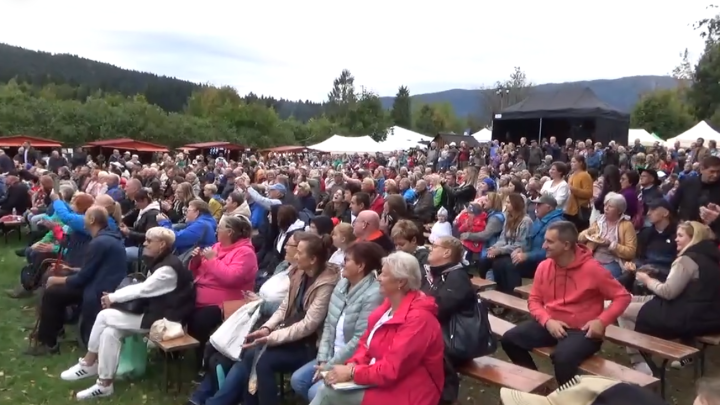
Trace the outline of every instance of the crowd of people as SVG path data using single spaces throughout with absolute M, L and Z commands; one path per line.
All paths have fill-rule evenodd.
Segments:
M 552 136 L 548 140 L 470 147 L 464 142 L 381 155 L 281 154 L 243 155 L 236 160 L 218 156 L 154 155 L 144 161 L 129 152 L 93 156 L 79 149 L 67 157 L 55 151 L 45 159 L 28 143 L 12 158 L 1 153 L 0 216 L 23 215 L 30 229 L 30 243 L 15 253 L 26 259 L 17 287 L 7 293 L 15 299 L 39 294 L 38 323 L 30 356 L 55 355 L 67 323 L 79 321 L 79 337 L 88 352 L 60 375 L 63 380 L 97 379 L 91 387 L 77 393 L 78 400 L 112 395 L 123 338 L 146 333 L 159 320 L 181 323 L 200 344 L 195 356 L 199 385 L 188 401 L 193 405 L 278 404 L 277 373 L 290 374 L 292 390 L 312 404 L 451 404 L 457 399 L 459 380 L 456 370 L 468 359 L 452 358 L 446 350 L 448 328 L 456 315 L 474 310 L 478 304 L 471 277 L 493 280 L 498 291 L 513 295 L 525 278 L 534 279 L 528 303 L 532 318 L 525 320 L 494 307 L 492 312 L 519 324 L 504 335 L 501 346 L 512 362 L 534 370 L 531 350 L 554 345 L 553 364 L 558 385 L 574 382 L 580 363 L 600 350 L 606 326 L 614 324 L 659 338 L 689 341 L 698 336 L 720 332 L 720 252 L 716 235 L 720 228 L 720 151 L 700 138 L 691 148 L 593 143 L 568 139 L 562 146 Z M 244 337 L 240 356 L 231 359 L 211 342 L 213 334 L 228 318 L 226 303 L 261 301 L 251 326 L 236 332 Z M 653 373 L 638 352 L 628 349 L 629 361 L 639 372 Z M 698 400 L 718 394 L 712 383 L 704 384 Z M 146 279 L 118 288 L 130 275 L 140 272 Z M 335 389 L 345 383 L 357 383 L 356 389 Z M 47 269 L 48 258 L 62 263 Z

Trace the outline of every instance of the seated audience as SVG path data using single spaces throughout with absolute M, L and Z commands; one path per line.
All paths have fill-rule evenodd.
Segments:
M 53 276 L 48 278 L 45 291 L 40 304 L 37 337 L 38 344 L 28 350 L 28 354 L 39 356 L 58 352 L 57 338 L 64 325 L 66 306 L 82 304 L 81 315 L 81 337 L 86 343 L 90 334 L 90 330 L 100 309 L 100 300 L 104 293 L 112 291 L 119 285 L 126 273 L 125 267 L 117 264 L 126 262 L 125 251 L 120 232 L 108 228 L 108 212 L 100 206 L 92 206 L 87 212 L 84 219 L 85 227 L 93 238 L 87 246 L 84 263 L 79 271 L 67 277 Z
M 636 280 L 652 292 L 655 296 L 636 296 L 619 319 L 620 326 L 635 331 L 668 340 L 681 339 L 692 339 L 698 336 L 720 333 L 720 320 L 717 315 L 720 310 L 720 252 L 714 240 L 714 235 L 706 225 L 694 221 L 678 224 L 676 240 L 678 252 L 677 258 L 673 263 L 665 282 L 656 279 L 646 272 L 636 271 Z M 635 369 L 652 375 L 652 371 L 637 350 L 627 348 L 632 364 Z
M 315 234 L 320 236 L 327 235 L 331 235 L 333 230 L 334 226 L 333 220 L 329 217 L 324 215 L 319 215 L 312 218 L 308 227 L 307 231 Z
M 443 363 L 443 336 L 437 317 L 438 308 L 435 300 L 420 291 L 423 277 L 416 259 L 411 255 L 404 252 L 395 252 L 383 260 L 383 267 L 379 277 L 380 291 L 385 298 L 384 302 L 369 316 L 367 329 L 362 336 L 355 352 L 345 365 L 336 365 L 324 376 L 326 386 L 318 392 L 311 405 L 364 405 L 377 404 L 410 405 L 438 405 L 444 380 Z M 350 381 L 369 388 L 347 391 L 334 390 L 331 385 Z
M 343 216 L 348 209 L 349 205 L 344 199 L 344 192 L 342 188 L 337 188 L 335 192 L 332 195 L 331 201 L 326 204 L 323 209 L 323 214 L 332 218 L 337 218 L 342 220 Z
M 417 259 L 422 271 L 427 263 L 430 251 L 423 245 L 418 245 L 419 236 L 422 232 L 413 221 L 401 220 L 393 228 L 391 237 L 397 251 L 403 251 L 412 255 Z
M 493 273 L 497 286 L 497 290 L 507 294 L 514 294 L 514 289 L 522 285 L 522 278 L 533 278 L 538 265 L 546 259 L 546 252 L 543 247 L 546 231 L 551 224 L 563 219 L 563 211 L 559 209 L 557 203 L 552 195 L 546 194 L 535 201 L 535 218 L 528 236 L 528 244 L 526 248 L 517 248 L 508 256 L 503 256 L 493 261 Z
M 203 188 L 203 200 L 207 202 L 210 210 L 211 215 L 218 221 L 219 221 L 223 214 L 223 204 L 221 196 L 217 195 L 217 186 L 214 184 L 206 184 Z
M 188 333 L 200 342 L 200 347 L 196 350 L 197 354 L 196 359 L 201 360 L 204 347 L 213 331 L 223 322 L 223 315 L 222 310 L 223 302 L 246 299 L 246 292 L 253 292 L 258 268 L 256 255 L 250 239 L 252 231 L 251 225 L 248 218 L 241 216 L 237 217 L 229 216 L 221 219 L 217 229 L 218 243 L 205 249 L 197 248 L 192 251 L 193 256 L 188 266 L 194 276 L 194 283 L 197 292 L 196 299 L 196 308 L 189 320 L 188 327 Z
M 339 269 L 335 266 L 327 263 L 330 246 L 329 242 L 318 236 L 305 232 L 294 233 L 293 238 L 299 241 L 296 254 L 297 266 L 290 275 L 290 286 L 288 294 L 277 310 L 264 325 L 255 331 L 247 335 L 242 353 L 242 361 L 235 363 L 227 374 L 223 385 L 215 393 L 211 373 L 207 373 L 201 384 L 191 397 L 192 404 L 202 405 L 207 403 L 234 404 L 241 402 L 246 405 L 257 404 L 270 405 L 279 404 L 278 389 L 275 373 L 292 373 L 317 356 L 317 344 L 321 332 L 320 328 L 327 314 L 331 294 L 338 281 Z M 251 375 L 254 380 L 250 386 Z M 261 356 L 255 361 L 256 354 Z
M 464 260 L 471 263 L 478 259 L 483 247 L 482 241 L 472 241 L 467 238 L 467 234 L 480 232 L 485 229 L 487 221 L 487 214 L 483 209 L 481 205 L 476 203 L 471 203 L 467 208 L 456 217 L 454 222 L 461 235 L 465 234 L 466 238 L 462 242 L 464 246 L 465 250 Z
M 210 213 L 208 204 L 203 201 L 198 199 L 194 199 L 188 203 L 185 220 L 186 227 L 179 230 L 174 230 L 175 234 L 175 250 L 177 254 L 182 254 L 195 247 L 199 247 L 203 248 L 211 246 L 216 243 L 216 231 L 217 223 Z M 172 224 L 165 214 L 159 214 L 157 219 L 160 226 L 172 229 Z
M 504 201 L 501 195 L 494 192 L 490 192 L 479 201 L 487 215 L 487 221 L 484 229 L 479 232 L 474 232 L 460 235 L 460 240 L 465 241 L 476 242 L 484 244 L 480 256 L 483 258 L 487 257 L 487 252 L 490 246 L 493 246 L 499 239 L 504 227 L 505 219 L 505 215 L 503 208 Z
M 593 257 L 617 279 L 622 275 L 623 269 L 621 263 L 634 260 L 637 247 L 637 235 L 632 222 L 624 217 L 626 210 L 626 201 L 623 195 L 611 192 L 605 196 L 604 213 L 586 230 L 579 234 L 579 242 L 583 243 L 593 251 Z
M 435 212 L 433 194 L 428 188 L 427 182 L 423 180 L 419 180 L 415 186 L 416 198 L 413 204 L 413 213 L 423 223 L 431 223 Z
M 131 246 L 126 247 L 126 254 L 129 262 L 135 261 L 141 258 L 139 252 L 145 241 L 146 232 L 150 229 L 158 226 L 157 218 L 161 211 L 160 205 L 157 201 L 153 201 L 151 196 L 146 189 L 140 189 L 134 195 L 135 206 L 138 210 L 137 218 L 131 227 L 121 224 L 120 229 L 121 233 L 126 237 L 126 243 Z
M 190 202 L 197 198 L 192 189 L 192 185 L 187 182 L 180 182 L 177 186 L 174 193 L 174 199 L 172 204 L 163 204 L 163 210 L 167 218 L 173 224 L 184 223 L 185 221 L 187 212 L 189 208 Z M 176 244 L 177 242 L 177 235 L 176 233 Z M 209 206 L 207 212 L 209 213 Z
M 312 401 L 323 384 L 319 371 L 329 371 L 334 365 L 343 364 L 356 352 L 360 338 L 367 328 L 368 317 L 380 304 L 384 298 L 380 295 L 377 273 L 381 268 L 384 251 L 376 244 L 368 242 L 360 242 L 352 245 L 347 250 L 341 279 L 333 291 L 319 346 L 317 358 L 311 361 L 293 373 L 290 383 L 294 391 L 308 401 Z
M 504 215 L 505 219 L 503 228 L 498 240 L 491 246 L 487 249 L 485 257 L 481 259 L 480 266 L 480 273 L 482 277 L 487 274 L 489 270 L 493 268 L 495 262 L 509 256 L 516 250 L 526 251 L 528 247 L 528 237 L 533 226 L 533 222 L 527 214 L 523 197 L 517 193 L 511 193 L 506 198 L 504 203 L 505 209 Z
M 477 295 L 462 261 L 465 253 L 461 241 L 453 237 L 444 237 L 434 243 L 427 260 L 428 265 L 426 268 L 422 291 L 434 298 L 438 309 L 438 320 L 442 328 L 449 330 L 452 315 L 460 313 L 472 313 L 477 304 Z M 456 403 L 459 390 L 460 380 L 454 368 L 462 364 L 467 359 L 458 359 L 445 355 L 446 361 L 444 365 L 444 376 L 443 403 Z
M 17 177 L 18 176 L 10 175 L 5 177 L 6 193 L 0 199 L 0 218 L 12 214 L 14 209 L 17 215 L 21 215 L 32 206 L 31 198 L 29 191 L 28 186 Z
M 394 244 L 390 238 L 380 230 L 380 218 L 378 214 L 371 210 L 365 210 L 358 213 L 357 217 L 353 223 L 353 227 L 354 233 L 358 240 L 363 241 L 368 241 L 376 243 L 388 253 L 394 251 Z
M 79 391 L 76 395 L 78 400 L 111 396 L 115 390 L 113 384 L 118 365 L 123 339 L 133 334 L 146 334 L 157 320 L 167 319 L 172 322 L 181 323 L 192 311 L 195 292 L 191 275 L 176 256 L 172 254 L 175 235 L 171 230 L 160 227 L 156 227 L 148 230 L 144 243 L 143 256 L 150 268 L 148 277 L 144 282 L 128 286 L 111 293 L 104 292 L 101 301 L 103 310 L 99 312 L 93 323 L 88 343 L 88 351 L 76 364 L 61 374 L 62 380 L 71 381 L 97 377 L 96 383 L 87 389 Z M 113 304 L 119 304 L 136 300 L 145 300 L 144 312 L 139 314 L 113 308 Z
M 528 301 L 529 310 L 533 319 L 521 323 L 504 334 L 501 344 L 503 349 L 513 363 L 530 369 L 537 370 L 530 353 L 533 349 L 541 347 L 554 347 L 553 364 L 558 385 L 565 384 L 577 375 L 579 365 L 586 359 L 599 351 L 606 327 L 614 323 L 630 304 L 630 294 L 601 266 L 593 259 L 590 249 L 578 243 L 578 233 L 574 225 L 566 221 L 558 221 L 549 226 L 545 235 L 544 247 L 548 258 L 539 265 Z M 604 309 L 604 300 L 612 302 Z
M 330 257 L 328 261 L 341 267 L 344 265 L 345 252 L 350 245 L 355 242 L 356 238 L 354 234 L 352 225 L 345 223 L 340 223 L 334 227 L 331 235 L 333 244 L 336 249 Z
M 638 200 L 638 195 L 637 186 L 639 182 L 639 173 L 633 170 L 628 170 L 623 172 L 620 178 L 620 185 L 622 188 L 619 193 L 623 196 L 626 202 L 626 208 L 622 213 L 633 219 L 638 213 L 642 214 L 642 206 Z M 604 202 L 607 203 L 607 196 L 605 196 Z
M 430 234 L 428 240 L 431 244 L 443 237 L 453 235 L 452 224 L 448 220 L 448 210 L 444 207 L 440 207 L 437 213 L 437 221 L 432 225 Z

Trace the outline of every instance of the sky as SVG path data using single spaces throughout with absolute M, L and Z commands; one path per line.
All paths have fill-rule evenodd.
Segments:
M 668 75 L 680 61 L 680 54 L 686 47 L 695 61 L 703 50 L 703 41 L 691 25 L 714 12 L 707 9 L 710 0 L 659 1 L 639 0 L 607 0 L 600 2 L 560 0 L 523 0 L 490 2 L 474 0 L 413 1 L 405 0 L 305 0 L 245 1 L 221 0 L 123 0 L 0 0 L 0 42 L 55 53 L 70 53 L 123 67 L 204 83 L 234 86 L 241 95 L 250 92 L 282 98 L 323 101 L 342 69 L 350 69 L 357 84 L 386 97 L 394 95 L 400 85 L 408 86 L 412 95 L 458 88 L 478 89 L 507 78 L 515 66 L 520 66 L 534 84 L 625 77 L 629 75 Z

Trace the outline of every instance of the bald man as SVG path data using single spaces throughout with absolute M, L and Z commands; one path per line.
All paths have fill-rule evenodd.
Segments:
M 119 201 L 121 206 L 123 217 L 123 221 L 126 225 L 131 226 L 137 218 L 137 210 L 135 210 L 135 196 L 142 187 L 141 183 L 137 178 L 132 178 L 127 181 L 125 188 L 125 198 Z
M 392 240 L 380 230 L 380 217 L 374 210 L 364 210 L 359 213 L 353 224 L 353 231 L 358 240 L 373 242 L 379 245 L 388 254 L 395 250 L 395 246 Z
M 84 343 L 87 344 L 92 327 L 101 308 L 100 300 L 104 293 L 114 291 L 126 275 L 126 266 L 118 265 L 126 262 L 125 248 L 120 232 L 109 227 L 109 218 L 106 208 L 93 204 L 84 215 L 85 228 L 92 238 L 85 250 L 85 261 L 80 270 L 67 277 L 49 277 L 41 303 L 38 330 L 38 345 L 28 350 L 27 354 L 35 356 L 49 355 L 58 352 L 57 336 L 64 324 L 65 308 L 71 305 L 82 303 L 80 332 Z

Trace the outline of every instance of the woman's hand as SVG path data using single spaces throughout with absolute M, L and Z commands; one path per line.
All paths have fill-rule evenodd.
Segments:
M 197 247 L 192 250 L 191 256 L 194 257 L 198 256 L 201 252 L 201 249 L 198 247 Z
M 208 247 L 209 248 L 205 248 L 202 253 L 204 258 L 207 260 L 211 260 L 216 257 L 217 254 L 216 253 L 212 248 Z
M 162 201 L 160 204 L 162 211 L 169 211 L 171 208 L 171 204 L 167 201 Z
M 646 273 L 642 272 L 637 272 L 636 275 L 636 280 L 644 285 L 648 285 L 651 280 L 654 280 L 651 276 Z
M 315 366 L 315 372 L 312 379 L 313 383 L 318 381 L 322 378 L 321 374 L 325 366 L 326 362 L 320 362 L 319 364 Z
M 325 378 L 326 385 L 330 385 L 338 383 L 348 382 L 352 380 L 352 374 L 354 367 L 347 365 L 335 365 Z
M 109 293 L 105 292 L 103 292 L 103 296 L 101 298 L 101 304 L 103 309 L 111 308 L 110 307 L 112 303 L 112 302 L 109 297 Z
M 631 261 L 625 261 L 627 262 L 623 262 L 622 265 L 623 269 L 630 272 L 635 272 L 637 269 L 635 263 Z

